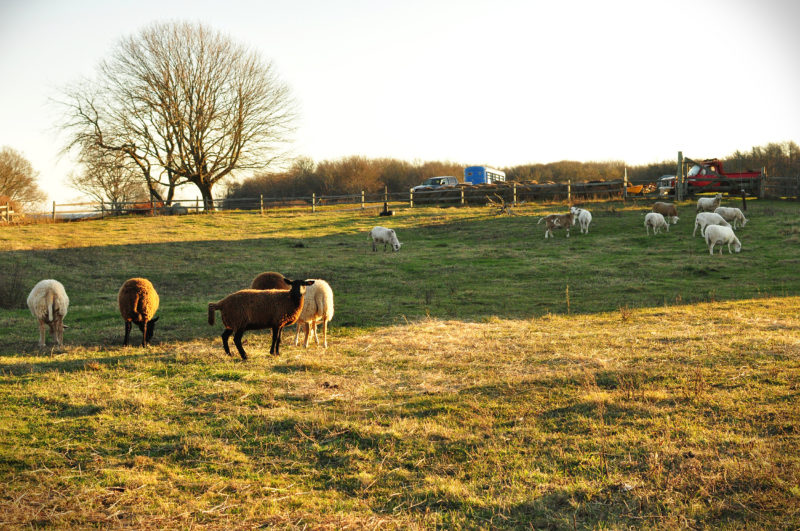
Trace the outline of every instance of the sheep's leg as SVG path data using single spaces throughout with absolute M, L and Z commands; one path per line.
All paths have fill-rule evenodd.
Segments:
M 294 345 L 297 346 L 299 342 L 299 339 L 300 329 L 302 325 L 300 321 L 298 320 L 296 324 L 296 334 L 295 336 Z
M 131 321 L 126 320 L 125 323 L 125 332 L 124 337 L 123 346 L 128 346 L 132 323 Z
M 327 318 L 324 317 L 323 320 L 322 324 L 323 336 L 323 340 L 324 348 L 327 348 Z
M 373 252 L 376 252 L 377 250 L 376 242 L 373 239 L 372 246 Z
M 44 321 L 40 319 L 39 322 L 39 348 L 44 348 L 46 344 L 46 334 L 45 325 Z
M 248 359 L 246 354 L 243 348 L 241 340 L 245 329 L 240 329 L 235 332 L 233 339 L 235 345 L 243 361 L 245 361 Z
M 145 319 L 142 324 L 142 347 L 146 347 L 147 345 L 147 322 Z
M 232 356 L 232 355 L 229 348 L 228 340 L 230 336 L 233 332 L 231 329 L 226 328 L 221 335 L 223 346 L 225 352 L 229 357 Z
M 312 329 L 311 327 L 313 323 L 314 322 L 308 322 L 308 321 L 303 324 L 304 330 L 304 348 L 308 348 L 311 333 Z
M 270 354 L 276 356 L 280 355 L 279 354 L 280 340 L 282 331 L 282 327 L 272 327 L 272 342 L 270 350 Z

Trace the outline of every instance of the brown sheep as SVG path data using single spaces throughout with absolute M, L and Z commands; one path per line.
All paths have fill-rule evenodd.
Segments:
M 666 220 L 670 220 L 672 224 L 676 224 L 679 219 L 678 216 L 676 206 L 672 203 L 660 202 L 656 202 L 653 206 L 651 211 L 661 214 Z
M 250 288 L 259 290 L 272 289 L 289 290 L 291 286 L 286 282 L 284 276 L 278 272 L 265 272 L 258 275 L 252 281 Z
M 156 322 L 159 318 L 154 316 L 159 306 L 159 297 L 151 282 L 143 278 L 131 278 L 124 283 L 118 292 L 118 301 L 120 312 L 125 323 L 125 335 L 123 345 L 128 346 L 132 323 L 136 324 L 142 332 L 142 346 L 146 347 L 152 338 Z
M 208 325 L 215 325 L 215 311 L 219 309 L 225 329 L 221 335 L 226 355 L 231 356 L 227 338 L 234 334 L 234 343 L 242 359 L 247 361 L 247 356 L 242 346 L 241 339 L 245 330 L 272 329 L 272 342 L 269 353 L 278 357 L 282 328 L 296 322 L 303 306 L 305 286 L 313 285 L 314 281 L 284 279 L 290 286 L 290 290 L 261 290 L 247 289 L 238 291 L 215 303 L 208 303 Z

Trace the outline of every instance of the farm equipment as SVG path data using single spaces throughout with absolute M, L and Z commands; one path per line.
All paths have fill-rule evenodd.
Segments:
M 723 161 L 715 158 L 697 162 L 685 157 L 684 163 L 690 166 L 686 176 L 686 190 L 689 195 L 701 193 L 741 193 L 753 196 L 759 195 L 763 176 L 763 170 L 756 171 L 750 170 L 735 172 L 728 172 L 724 170 Z M 659 194 L 665 196 L 675 194 L 675 176 L 664 176 L 659 181 Z

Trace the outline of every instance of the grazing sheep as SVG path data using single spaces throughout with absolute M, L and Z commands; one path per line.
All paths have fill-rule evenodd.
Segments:
M 160 302 L 158 294 L 149 280 L 142 278 L 131 278 L 123 283 L 118 294 L 118 303 L 121 315 L 125 324 L 124 346 L 128 345 L 132 324 L 136 324 L 142 332 L 142 346 L 146 347 L 152 338 L 158 317 L 154 317 Z
M 323 340 L 324 348 L 327 348 L 327 323 L 333 318 L 334 312 L 334 301 L 333 292 L 330 286 L 326 281 L 318 279 L 308 279 L 314 281 L 314 284 L 308 287 L 305 294 L 302 310 L 297 320 L 297 327 L 295 339 L 295 345 L 298 344 L 301 325 L 304 327 L 305 334 L 304 347 L 308 347 L 310 335 L 312 332 L 316 343 L 319 346 L 319 340 L 316 329 L 318 323 L 322 322 Z
M 283 328 L 296 322 L 303 306 L 305 287 L 315 284 L 310 280 L 283 280 L 290 285 L 290 290 L 259 290 L 249 289 L 241 290 L 229 295 L 217 302 L 208 304 L 208 325 L 215 325 L 215 311 L 219 309 L 225 329 L 221 335 L 225 352 L 228 356 L 232 356 L 228 344 L 228 339 L 233 333 L 235 345 L 242 359 L 247 361 L 247 356 L 242 346 L 241 339 L 244 331 L 272 328 L 272 342 L 269 354 L 279 355 L 281 333 Z
M 537 225 L 544 221 L 546 222 L 545 240 L 549 237 L 554 237 L 553 233 L 553 229 L 561 228 L 565 228 L 566 232 L 566 237 L 569 237 L 570 226 L 574 224 L 574 217 L 572 212 L 565 214 L 551 214 L 540 219 L 537 223 Z
M 394 230 L 379 226 L 375 226 L 370 232 L 369 235 L 372 241 L 372 245 L 373 251 L 377 251 L 377 243 L 384 243 L 384 251 L 386 251 L 386 244 L 391 244 L 393 251 L 399 251 L 402 244 L 399 242 Z
M 733 224 L 733 228 L 736 229 L 737 227 L 737 223 L 741 223 L 741 226 L 744 227 L 748 221 L 742 212 L 739 208 L 731 207 L 720 207 L 713 211 L 723 217 L 726 221 Z
M 659 202 L 655 202 L 652 208 L 652 212 L 656 212 L 661 214 L 673 224 L 676 224 L 679 219 L 677 213 L 676 207 L 673 203 Z
M 729 223 L 721 216 L 713 212 L 701 212 L 696 215 L 695 224 L 693 232 L 693 236 L 695 236 L 698 225 L 701 230 L 701 236 L 704 236 L 704 231 L 707 226 L 712 225 L 718 225 L 726 227 L 730 227 Z
M 69 304 L 69 299 L 62 284 L 55 279 L 48 279 L 38 282 L 32 289 L 27 299 L 27 304 L 33 316 L 38 319 L 39 329 L 39 347 L 44 348 L 46 344 L 45 339 L 45 325 L 49 326 L 52 337 L 60 349 L 63 343 L 63 331 L 64 327 L 63 320 L 67 313 Z
M 256 289 L 261 290 L 270 289 L 289 290 L 291 286 L 287 284 L 283 275 L 276 272 L 264 272 L 255 277 L 251 284 L 250 289 Z
M 730 254 L 731 252 L 731 244 L 734 243 L 734 251 L 738 254 L 741 250 L 741 244 L 731 228 L 717 225 L 711 225 L 705 228 L 705 239 L 709 249 L 709 253 L 713 256 L 713 250 L 715 245 L 719 244 L 720 254 L 723 252 L 722 246 L 726 243 Z
M 666 221 L 666 220 L 662 214 L 657 212 L 651 212 L 646 214 L 644 224 L 648 237 L 649 235 L 649 228 L 652 227 L 654 231 L 654 235 L 659 233 L 661 229 L 666 229 L 667 232 L 669 232 L 669 226 Z
M 696 210 L 696 212 L 714 212 L 714 210 L 720 206 L 722 195 L 721 193 L 717 193 L 713 198 L 702 197 L 698 199 Z
M 589 226 L 592 220 L 592 214 L 587 210 L 575 207 L 571 207 L 570 211 L 573 215 L 573 224 L 574 226 L 576 219 L 580 226 L 581 234 L 585 233 L 588 234 L 589 230 Z

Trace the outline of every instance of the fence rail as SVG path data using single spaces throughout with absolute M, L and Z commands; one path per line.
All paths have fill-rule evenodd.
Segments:
M 770 177 L 766 179 L 764 195 L 767 197 L 774 198 L 792 198 L 796 199 L 800 198 L 800 175 L 793 177 Z

